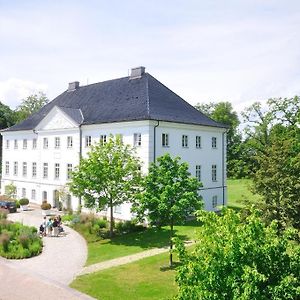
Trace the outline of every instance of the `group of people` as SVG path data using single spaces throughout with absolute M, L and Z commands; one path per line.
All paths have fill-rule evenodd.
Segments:
M 53 236 L 57 237 L 63 230 L 61 218 L 60 214 L 59 216 L 51 217 L 47 220 L 47 217 L 45 216 L 42 223 L 39 229 L 41 237 L 42 236 Z

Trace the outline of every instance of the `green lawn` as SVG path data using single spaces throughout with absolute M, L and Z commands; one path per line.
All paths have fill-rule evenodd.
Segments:
M 100 240 L 88 242 L 88 258 L 86 264 L 89 265 L 107 260 L 132 254 L 144 251 L 153 248 L 166 246 L 169 242 L 169 230 L 167 226 L 160 229 L 154 228 L 150 228 L 144 231 L 140 232 L 127 234 L 122 236 L 118 236 L 111 239 Z M 177 236 L 184 240 L 193 240 L 195 237 L 195 230 L 199 224 L 197 221 L 190 221 L 185 225 L 179 226 L 175 226 L 175 231 Z
M 256 202 L 259 198 L 259 196 L 254 194 L 250 191 L 250 186 L 252 182 L 250 179 L 229 179 L 227 180 L 228 200 L 228 207 L 235 209 L 237 209 L 241 208 L 245 206 L 246 202 Z
M 95 273 L 78 277 L 75 281 L 72 282 L 71 287 L 98 299 L 112 299 L 116 300 L 131 299 L 137 299 L 141 300 L 152 299 L 169 299 L 177 294 L 177 286 L 175 282 L 175 269 L 161 268 L 168 265 L 168 253 L 164 253 L 159 255 L 154 256 L 143 259 L 136 262 L 121 266 L 112 268 Z

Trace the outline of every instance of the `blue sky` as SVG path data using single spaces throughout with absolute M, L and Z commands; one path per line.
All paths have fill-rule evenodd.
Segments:
M 55 1 L 4 1 L 0 0 L 0 101 L 13 107 L 19 104 L 21 99 L 42 89 L 51 100 L 66 89 L 68 82 L 79 80 L 81 85 L 127 76 L 129 68 L 144 65 L 146 70 L 190 103 L 227 100 L 232 102 L 238 112 L 255 101 L 264 101 L 271 97 L 300 95 L 300 1 L 258 1 L 254 0 L 226 1 L 180 1 L 176 0 L 152 1 L 115 1 Z

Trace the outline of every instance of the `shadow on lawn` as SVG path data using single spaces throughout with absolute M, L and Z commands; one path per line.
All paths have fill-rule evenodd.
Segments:
M 124 245 L 127 246 L 137 246 L 146 249 L 155 248 L 159 248 L 164 247 L 169 245 L 170 234 L 170 230 L 165 228 L 150 228 L 143 231 L 134 233 L 130 233 L 120 236 L 113 237 L 112 239 L 103 240 L 100 244 Z M 182 234 L 177 235 L 178 230 L 174 229 L 174 234 L 178 237 L 183 240 L 187 240 L 188 238 L 186 235 Z

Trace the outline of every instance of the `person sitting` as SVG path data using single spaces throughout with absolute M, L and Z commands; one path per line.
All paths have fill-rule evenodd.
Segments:
M 58 227 L 58 223 L 57 218 L 55 218 L 52 224 L 53 230 L 53 235 L 57 237 L 59 233 Z

